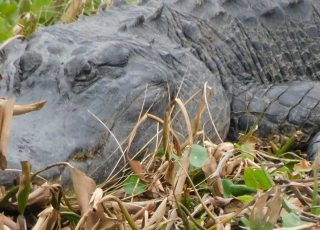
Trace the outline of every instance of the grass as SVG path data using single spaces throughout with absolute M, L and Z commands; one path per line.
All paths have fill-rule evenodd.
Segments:
M 219 144 L 213 143 L 201 128 L 202 115 L 208 112 L 208 100 L 211 92 L 205 84 L 202 97 L 196 117 L 189 117 L 187 103 L 177 98 L 169 105 L 163 118 L 148 113 L 142 114 L 128 139 L 128 147 L 121 151 L 128 164 L 126 168 L 121 170 L 124 176 L 111 177 L 98 186 L 94 180 L 78 169 L 66 162 L 55 163 L 37 172 L 31 173 L 31 165 L 27 162 L 23 162 L 20 183 L 12 188 L 0 187 L 0 228 L 7 229 L 174 229 L 249 229 L 253 230 L 286 229 L 319 229 L 320 215 L 318 184 L 318 175 L 320 160 L 320 154 L 313 166 L 300 155 L 292 151 L 292 147 L 299 137 L 299 133 L 280 143 L 258 139 L 253 135 L 258 128 L 258 123 L 237 143 L 223 142 Z M 43 0 L 25 1 L 27 0 L 0 2 L 0 42 L 13 36 L 27 36 L 41 26 L 45 26 L 60 22 L 73 22 L 79 15 L 95 13 L 101 1 L 87 1 L 57 0 L 53 1 Z M 140 161 L 131 158 L 128 154 L 128 150 L 140 126 L 148 119 L 158 124 L 159 130 L 150 140 L 156 139 L 157 149 L 146 156 Z M 0 146 L 1 168 L 6 168 L 6 147 L 12 115 L 30 112 L 41 108 L 45 102 L 22 106 L 14 105 L 14 101 L 1 100 L 1 125 Z M 60 183 L 43 179 L 39 175 L 50 168 L 64 166 L 70 171 L 72 187 L 64 187 Z M 178 112 L 185 123 L 185 139 L 179 139 L 177 133 L 172 124 Z M 212 123 L 212 129 L 216 128 L 209 113 Z M 94 119 L 100 119 L 93 114 Z
M 205 108 L 207 99 L 203 98 L 197 115 L 192 119 L 188 113 L 187 104 L 176 98 L 168 107 L 165 119 L 146 113 L 141 116 L 128 139 L 127 151 L 141 124 L 148 120 L 158 123 L 162 129 L 157 133 L 159 142 L 157 150 L 152 152 L 140 161 L 131 159 L 124 149 L 124 154 L 128 164 L 125 177 L 110 178 L 99 186 L 87 175 L 66 162 L 56 163 L 35 174 L 31 174 L 29 162 L 23 162 L 20 184 L 9 190 L 2 189 L 2 195 L 0 199 L 1 220 L 3 225 L 13 229 L 28 227 L 36 229 L 188 229 L 236 229 L 243 228 L 252 230 L 285 228 L 292 229 L 319 229 L 318 178 L 310 176 L 309 172 L 313 170 L 315 176 L 318 170 L 317 166 L 313 168 L 309 162 L 293 154 L 277 154 L 277 151 L 289 151 L 294 138 L 290 138 L 274 151 L 268 144 L 254 137 L 253 133 L 240 143 L 223 142 L 217 145 L 211 142 L 200 127 L 202 114 L 207 112 Z M 42 181 L 39 185 L 37 178 L 39 173 L 56 166 L 64 166 L 70 171 L 73 188 L 65 188 L 57 182 Z M 186 140 L 179 140 L 172 125 L 173 111 L 179 111 L 186 124 Z M 26 105 L 26 112 L 30 112 L 30 106 Z M 20 106 L 19 111 L 25 108 Z

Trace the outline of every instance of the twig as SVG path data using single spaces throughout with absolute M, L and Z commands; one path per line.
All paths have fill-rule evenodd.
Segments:
M 218 166 L 217 167 L 217 168 L 214 173 L 210 176 L 208 177 L 211 178 L 220 177 L 220 173 L 221 174 L 224 167 L 229 159 L 235 154 L 235 150 L 233 150 L 228 152 L 227 152 L 219 162 Z

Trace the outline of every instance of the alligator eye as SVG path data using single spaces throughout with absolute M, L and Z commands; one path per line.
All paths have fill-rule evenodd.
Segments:
M 88 75 L 86 74 L 90 74 L 91 70 L 91 65 L 86 59 L 82 57 L 77 56 L 73 58 L 65 65 L 64 71 L 65 75 L 71 79 L 72 82 L 74 80 L 72 79 L 77 79 L 78 76 L 83 74 Z

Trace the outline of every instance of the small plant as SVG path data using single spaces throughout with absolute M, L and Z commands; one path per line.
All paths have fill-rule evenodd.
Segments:
M 75 21 L 80 14 L 88 15 L 96 13 L 102 2 L 99 0 L 89 0 L 85 1 L 79 0 L 8 0 L 0 2 L 0 43 L 10 38 L 15 35 L 19 35 L 28 36 L 34 32 L 39 27 L 52 25 L 58 22 L 63 22 L 67 23 Z

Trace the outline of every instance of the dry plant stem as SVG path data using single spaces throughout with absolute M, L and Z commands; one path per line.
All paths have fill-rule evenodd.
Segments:
M 188 133 L 188 137 L 189 145 L 192 145 L 193 141 L 192 130 L 192 128 L 189 116 L 187 111 L 182 101 L 178 98 L 175 99 L 176 102 L 179 106 L 184 116 L 185 121 L 187 126 Z M 189 155 L 190 157 L 191 149 L 190 147 Z
M 125 152 L 124 153 L 125 156 L 127 160 L 131 160 L 128 155 L 128 153 L 130 149 L 132 143 L 139 127 L 148 117 L 147 114 L 144 114 L 138 122 L 134 127 L 129 136 L 128 144 Z
M 6 46 L 11 42 L 16 39 L 21 38 L 25 38 L 25 36 L 21 35 L 16 35 L 8 39 L 3 43 L 1 44 L 0 49 L 0 53 L 5 47 Z
M 133 230 L 139 230 L 138 226 L 137 226 L 132 218 L 125 207 L 120 199 L 112 195 L 107 195 L 97 202 L 96 206 L 97 206 L 101 204 L 102 206 L 103 202 L 105 202 L 109 200 L 112 200 L 117 202 L 123 214 L 128 222 L 128 223 Z M 83 226 L 86 220 L 86 219 L 90 214 L 91 211 L 92 213 L 92 209 L 90 209 L 85 213 L 83 214 L 77 225 L 76 229 L 80 229 L 81 226 Z
M 150 203 L 148 204 L 144 207 L 141 208 L 138 212 L 133 215 L 133 220 L 136 221 L 138 219 L 142 218 L 145 212 L 146 211 L 150 211 L 150 209 L 153 209 L 152 204 Z
M 113 173 L 116 169 L 116 167 L 119 163 L 121 160 L 121 158 L 119 158 L 119 159 L 116 164 L 116 165 L 113 169 L 108 177 L 105 181 L 101 186 L 102 187 L 106 186 L 104 185 L 111 182 L 110 181 L 114 180 L 118 180 L 120 178 L 119 174 L 122 173 L 123 173 L 122 179 L 123 178 L 125 178 L 124 173 L 127 169 L 126 168 L 127 164 L 125 164 L 122 168 L 118 170 L 116 174 L 113 174 Z M 156 136 L 154 136 L 132 157 L 134 158 L 139 155 L 142 151 L 147 146 L 152 142 L 155 137 Z M 117 149 L 113 151 L 113 152 L 110 156 L 114 154 L 119 148 L 119 146 Z M 121 143 L 123 144 L 129 137 L 128 137 Z M 108 158 L 103 162 L 107 162 L 109 160 L 109 156 Z M 97 169 L 93 172 L 95 172 L 101 167 L 97 167 Z M 101 164 L 102 167 L 105 164 Z
M 301 215 L 305 217 L 309 217 L 313 219 L 314 221 L 319 222 L 320 221 L 320 217 L 309 212 L 301 211 Z
M 227 152 L 219 162 L 219 163 L 216 170 L 209 178 L 221 177 L 220 176 L 224 167 L 229 159 L 235 154 L 235 150 L 232 151 L 228 152 Z
M 162 131 L 163 137 L 163 149 L 165 153 L 165 159 L 167 162 L 170 158 L 170 154 L 168 150 L 169 145 L 170 129 L 170 118 L 175 105 L 174 101 L 172 102 L 171 102 L 167 109 L 166 109 L 164 118 L 163 129 L 163 133 Z
M 234 214 L 229 215 L 220 221 L 218 222 L 221 224 L 225 224 L 229 222 L 244 211 L 250 207 L 255 201 L 255 199 L 252 199 L 254 200 L 250 202 L 245 205 L 240 209 L 233 213 Z M 209 230 L 216 230 L 217 228 L 217 222 L 216 224 L 208 229 Z
M 206 230 L 205 228 L 198 224 L 198 223 L 194 218 L 186 207 L 181 203 L 180 204 L 179 202 L 180 206 L 183 210 L 188 216 L 198 229 L 202 230 Z
M 234 177 L 232 178 L 234 179 L 238 178 L 240 175 L 244 166 L 243 160 L 242 162 L 241 160 L 240 166 L 239 166 L 237 171 Z
M 208 214 L 213 220 L 216 220 L 216 215 L 211 212 L 201 198 L 201 197 L 196 188 L 192 180 L 189 175 L 185 169 L 181 167 L 184 170 L 187 177 L 190 183 L 193 188 L 195 193 L 201 204 Z
M 310 206 L 303 196 L 302 195 L 300 191 L 296 186 L 290 185 L 290 187 L 296 196 L 303 205 L 306 206 L 310 207 Z
M 14 105 L 13 110 L 13 115 L 20 115 L 28 113 L 34 111 L 42 109 L 46 103 L 46 101 L 44 100 L 40 101 L 35 103 L 22 105 Z M 7 100 L 1 99 L 0 100 L 0 107 L 4 106 Z
M 175 199 L 175 205 L 177 213 L 180 217 L 182 220 L 184 226 L 186 230 L 190 230 L 189 223 L 189 222 L 186 215 L 183 211 L 180 205 L 180 201 L 179 203 L 174 193 L 173 195 Z
M 198 110 L 198 112 L 194 120 L 193 135 L 193 140 L 196 137 L 198 129 L 200 124 L 201 118 L 206 108 L 206 103 L 204 99 L 200 104 Z M 208 96 L 206 97 L 210 99 L 212 95 L 212 91 L 210 91 Z
M 178 136 L 177 135 L 172 128 L 170 128 L 170 132 L 173 138 L 173 142 L 176 144 L 174 145 L 177 152 L 177 155 L 179 156 L 183 155 L 182 154 L 181 150 L 180 145 L 181 147 Z M 160 118 L 154 115 L 148 113 L 148 115 L 147 113 L 148 118 L 152 119 L 158 122 L 162 125 L 164 124 L 164 121 Z
M 61 194 L 62 192 L 62 197 L 65 202 L 66 205 L 72 212 L 77 213 L 78 213 L 78 210 L 75 210 L 69 202 L 67 197 L 66 197 L 64 192 L 63 191 L 62 189 Z
M 192 101 L 192 99 L 196 97 L 196 96 L 202 92 L 202 89 L 200 89 L 196 91 L 191 97 L 186 100 L 184 104 L 187 105 L 188 105 L 188 103 Z M 182 110 L 178 110 L 175 114 L 172 119 L 172 122 L 177 118 L 181 111 Z
M 124 159 L 125 159 L 125 155 L 124 150 L 123 150 L 121 145 L 114 134 L 102 120 L 89 110 L 88 111 L 97 121 L 103 125 L 114 139 L 116 142 L 121 152 Z
M 207 82 L 205 82 L 204 87 L 204 97 L 208 113 L 210 119 L 213 127 L 221 143 L 223 143 L 223 141 L 216 127 L 211 114 L 208 102 L 207 95 L 208 95 L 207 92 L 208 85 L 207 87 Z
M 73 167 L 69 164 L 71 163 L 65 162 L 59 162 L 57 163 L 56 163 L 49 165 L 42 169 L 34 173 L 31 177 L 31 181 L 39 174 L 45 171 L 50 169 L 51 168 L 61 166 L 67 167 L 65 166 Z
M 270 155 L 261 151 L 256 151 L 257 154 L 262 155 L 262 156 L 271 160 L 277 160 L 288 163 L 292 162 L 293 163 L 299 163 L 300 161 L 301 160 L 297 160 L 291 159 L 281 158 L 273 156 Z
M 274 230 L 308 230 L 312 229 L 312 227 L 319 227 L 319 225 L 314 223 L 310 223 L 312 224 L 306 224 L 301 226 L 288 228 L 274 228 Z M 315 228 L 317 229 L 319 228 Z
M 200 204 L 199 204 L 196 206 L 191 214 L 192 218 L 193 217 L 203 210 L 203 206 L 200 201 Z M 202 196 L 202 200 L 205 206 L 206 205 L 207 205 L 211 203 L 211 198 L 208 194 L 204 194 L 203 198 Z
M 316 222 L 320 221 L 313 218 L 305 216 L 300 214 L 299 217 L 301 220 L 314 223 L 318 223 Z

